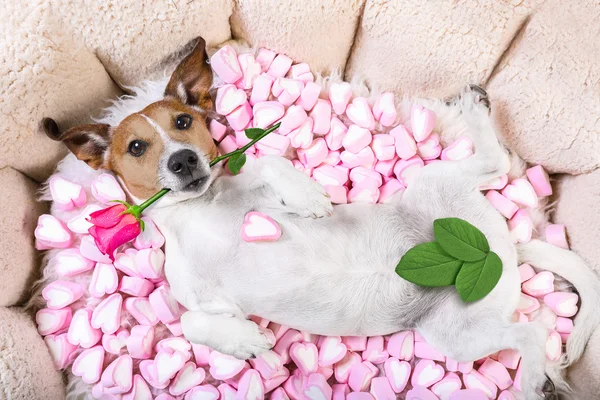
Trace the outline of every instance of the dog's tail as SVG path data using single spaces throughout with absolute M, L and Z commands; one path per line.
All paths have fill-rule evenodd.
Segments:
M 580 256 L 570 250 L 566 250 L 539 240 L 532 240 L 531 242 L 517 246 L 520 262 L 530 264 L 539 269 L 547 270 L 562 277 L 571 283 L 579 294 L 581 304 L 575 319 L 574 327 L 567 341 L 567 349 L 563 367 L 567 367 L 578 360 L 581 356 L 587 343 L 595 329 L 600 325 L 600 278 L 584 261 Z

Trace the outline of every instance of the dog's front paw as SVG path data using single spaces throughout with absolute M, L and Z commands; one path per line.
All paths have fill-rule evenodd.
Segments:
M 323 186 L 305 175 L 300 173 L 292 179 L 281 182 L 282 186 L 280 191 L 281 199 L 284 205 L 290 209 L 290 211 L 303 217 L 320 218 L 326 216 L 331 216 L 333 209 L 329 196 Z
M 224 343 L 220 349 L 216 349 L 221 352 L 232 356 L 238 359 L 245 360 L 257 357 L 263 353 L 271 349 L 275 343 L 275 338 L 271 331 L 265 329 L 249 321 L 248 325 L 252 324 L 255 326 L 249 329 L 250 334 L 246 336 L 241 336 L 239 341 Z

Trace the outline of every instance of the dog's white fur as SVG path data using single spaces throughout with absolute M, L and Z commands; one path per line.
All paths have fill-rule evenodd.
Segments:
M 495 136 L 486 106 L 479 104 L 478 93 L 467 90 L 450 106 L 439 100 L 405 99 L 399 103 L 400 120 L 405 120 L 412 103 L 417 102 L 435 111 L 438 117 L 437 129 L 446 145 L 461 135 L 468 135 L 475 144 L 476 154 L 464 161 L 434 163 L 424 168 L 419 178 L 391 205 L 345 205 L 332 208 L 322 188 L 282 158 L 264 157 L 246 166 L 244 173 L 236 177 L 222 176 L 218 167 L 213 169 L 210 187 L 193 197 L 171 194 L 148 211 L 166 237 L 166 274 L 175 296 L 189 311 L 181 318 L 186 338 L 242 358 L 252 357 L 272 346 L 257 324 L 245 318 L 251 314 L 314 333 L 333 335 L 378 335 L 406 329 L 417 329 L 430 343 L 450 357 L 463 362 L 478 359 L 504 348 L 516 348 L 522 353 L 522 385 L 526 398 L 533 398 L 545 380 L 545 370 L 560 388 L 567 388 L 558 370 L 579 358 L 591 333 L 599 323 L 600 287 L 597 277 L 576 254 L 536 240 L 514 247 L 504 220 L 485 200 L 477 188 L 486 181 L 509 171 L 521 176 L 524 165 L 515 155 L 510 163 Z M 484 231 L 492 249 L 502 258 L 504 269 L 502 278 L 494 290 L 482 300 L 472 304 L 463 304 L 453 288 L 427 289 L 410 284 L 397 276 L 393 270 L 402 254 L 416 244 L 432 240 L 433 219 L 459 216 Z M 551 271 L 568 279 L 581 294 L 582 303 L 561 364 L 546 363 L 544 347 L 547 329 L 542 322 L 516 323 L 510 321 L 520 294 L 518 260 Z M 125 117 L 160 99 L 166 80 L 146 82 L 131 96 L 115 102 L 100 122 L 116 125 Z M 240 229 L 244 216 L 250 209 L 265 212 L 278 222 L 284 234 L 279 241 L 272 243 L 246 243 L 240 239 Z M 58 167 L 60 175 L 88 187 L 96 174 L 71 155 Z M 44 280 L 55 279 L 48 266 L 44 273 Z M 537 219 L 542 224 L 544 212 L 537 210 Z

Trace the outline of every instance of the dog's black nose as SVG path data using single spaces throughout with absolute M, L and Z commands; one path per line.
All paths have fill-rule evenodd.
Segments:
M 198 157 L 194 151 L 188 149 L 184 149 L 173 153 L 169 159 L 168 163 L 168 167 L 170 171 L 177 175 L 191 175 L 193 170 L 197 167 L 198 161 Z

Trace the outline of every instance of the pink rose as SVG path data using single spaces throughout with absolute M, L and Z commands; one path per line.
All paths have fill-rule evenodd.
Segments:
M 91 213 L 88 221 L 94 225 L 88 231 L 94 239 L 97 247 L 102 253 L 108 255 L 114 262 L 114 252 L 118 247 L 135 239 L 141 233 L 142 229 L 141 224 L 137 217 L 128 212 L 128 207 L 123 204 L 118 204 L 111 207 Z

